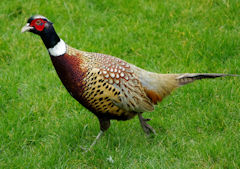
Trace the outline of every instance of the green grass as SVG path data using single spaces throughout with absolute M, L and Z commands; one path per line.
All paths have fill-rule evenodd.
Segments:
M 58 33 L 69 45 L 82 50 L 114 55 L 147 70 L 164 73 L 203 72 L 211 72 L 240 74 L 240 2 L 236 0 L 196 0 L 192 1 L 172 0 L 163 1 L 125 0 L 118 1 L 102 0 L 85 0 L 65 1 L 55 0 L 51 1 L 43 0 L 36 1 L 2 0 L 0 4 L 0 115 L 0 168 L 185 168 L 240 168 L 240 78 L 226 78 L 200 81 L 180 88 L 156 107 L 155 111 L 143 115 L 153 119 L 150 123 L 156 130 L 158 135 L 154 137 L 146 137 L 141 128 L 137 118 L 124 122 L 112 121 L 112 125 L 90 153 L 82 153 L 80 146 L 89 146 L 99 131 L 98 121 L 96 117 L 73 99 L 67 92 L 56 75 L 47 52 L 39 37 L 29 33 L 20 34 L 21 27 L 26 24 L 27 18 L 34 14 L 41 14 L 47 17 L 53 22 Z M 113 158 L 113 163 L 106 159 Z

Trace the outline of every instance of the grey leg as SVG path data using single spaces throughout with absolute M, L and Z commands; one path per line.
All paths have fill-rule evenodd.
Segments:
M 148 124 L 147 125 L 147 121 L 150 121 L 152 119 L 146 119 L 142 117 L 142 113 L 138 113 L 138 115 L 141 126 L 146 134 L 149 135 L 151 133 L 153 133 L 155 136 L 156 133 L 154 129 Z
M 81 147 L 82 151 L 83 149 L 85 153 L 86 152 L 90 151 L 97 142 L 101 137 L 106 130 L 110 127 L 110 120 L 100 119 L 99 118 L 100 126 L 100 131 L 91 145 L 88 149 L 83 147 Z

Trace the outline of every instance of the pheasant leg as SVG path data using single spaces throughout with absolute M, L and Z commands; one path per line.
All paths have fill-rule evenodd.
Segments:
M 150 121 L 152 119 L 146 119 L 142 117 L 142 113 L 138 113 L 138 115 L 141 126 L 146 134 L 149 135 L 151 133 L 153 133 L 155 136 L 156 133 L 154 129 L 148 124 L 147 125 L 147 121 Z
M 100 131 L 91 145 L 88 149 L 83 147 L 80 148 L 83 150 L 85 151 L 83 152 L 87 152 L 91 150 L 92 148 L 97 142 L 103 134 L 104 133 L 101 129 Z
M 101 137 L 106 130 L 108 130 L 108 129 L 110 126 L 110 120 L 104 119 L 99 119 L 100 127 L 100 131 L 93 142 L 92 143 L 88 149 L 83 147 L 81 147 L 82 151 L 83 149 L 85 153 L 86 152 L 90 151 L 97 142 Z

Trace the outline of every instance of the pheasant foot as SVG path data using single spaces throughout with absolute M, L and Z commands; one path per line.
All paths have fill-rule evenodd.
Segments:
M 80 148 L 85 152 L 91 151 L 91 150 L 93 147 L 97 142 L 100 138 L 104 132 L 101 130 L 100 131 L 93 142 L 89 148 L 85 148 L 81 146 Z
M 141 126 L 146 134 L 148 135 L 152 133 L 152 134 L 156 135 L 156 133 L 154 129 L 148 124 L 147 125 L 147 121 L 148 121 L 152 120 L 147 118 L 148 119 L 146 119 L 142 117 L 142 113 L 138 113 L 138 115 Z

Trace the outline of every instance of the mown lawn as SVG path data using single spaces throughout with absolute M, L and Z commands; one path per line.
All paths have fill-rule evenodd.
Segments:
M 143 115 L 152 119 L 150 123 L 156 130 L 158 134 L 154 137 L 146 137 L 141 128 L 137 118 L 124 122 L 112 121 L 112 125 L 91 152 L 83 153 L 80 146 L 88 147 L 94 139 L 99 130 L 98 119 L 72 98 L 67 92 L 58 78 L 45 48 L 39 37 L 29 33 L 20 34 L 21 27 L 26 24 L 26 20 L 33 14 L 42 14 L 54 22 L 55 28 L 62 39 L 70 45 L 81 50 L 108 54 L 116 56 L 147 70 L 164 73 L 208 72 L 240 74 L 240 2 L 236 0 L 196 0 L 192 1 L 172 0 L 161 1 L 129 0 L 112 1 L 108 0 L 78 0 L 72 1 L 54 0 L 50 1 L 44 0 L 35 1 L 17 0 L 1 0 L 0 5 L 0 138 L 0 168 L 185 168 L 240 168 L 240 77 L 200 81 L 180 88 L 156 107 L 155 111 Z

